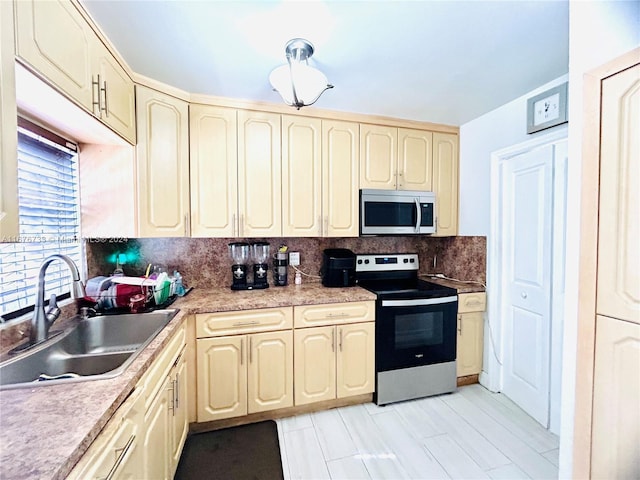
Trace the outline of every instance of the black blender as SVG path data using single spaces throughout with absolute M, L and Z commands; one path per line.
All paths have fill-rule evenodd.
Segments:
M 228 244 L 229 250 L 229 254 L 233 262 L 232 269 L 232 275 L 233 281 L 231 287 L 232 290 L 246 290 L 251 288 L 247 281 L 247 265 L 250 260 L 250 247 L 248 243 L 240 242 L 235 242 Z
M 268 266 L 267 261 L 269 257 L 269 253 L 270 245 L 266 242 L 256 242 L 251 245 L 252 251 L 252 259 L 254 263 L 253 268 L 253 289 L 263 289 L 269 287 L 267 276 Z

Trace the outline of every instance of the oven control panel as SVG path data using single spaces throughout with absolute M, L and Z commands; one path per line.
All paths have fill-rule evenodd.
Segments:
M 418 254 L 409 253 L 411 254 L 358 254 L 356 257 L 356 272 L 362 272 L 407 271 L 419 270 Z

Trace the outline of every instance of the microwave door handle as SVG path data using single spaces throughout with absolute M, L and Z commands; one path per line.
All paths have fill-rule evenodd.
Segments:
M 421 224 L 421 209 L 420 202 L 419 198 L 415 198 L 416 214 L 417 212 L 416 219 L 417 219 L 415 227 L 415 233 L 419 233 Z

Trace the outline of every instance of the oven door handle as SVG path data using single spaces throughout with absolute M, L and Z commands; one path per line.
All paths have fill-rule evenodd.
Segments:
M 446 297 L 442 297 L 426 299 L 418 299 L 396 300 L 382 300 L 381 307 L 394 307 L 415 306 L 432 305 L 436 305 L 457 302 L 457 296 L 448 296 Z

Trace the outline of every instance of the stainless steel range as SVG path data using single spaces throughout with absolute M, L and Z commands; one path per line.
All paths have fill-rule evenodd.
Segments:
M 373 399 L 378 405 L 456 391 L 456 348 L 457 290 L 418 279 L 419 262 L 417 254 L 364 254 L 356 256 L 356 280 L 358 284 L 376 294 L 376 390 Z

